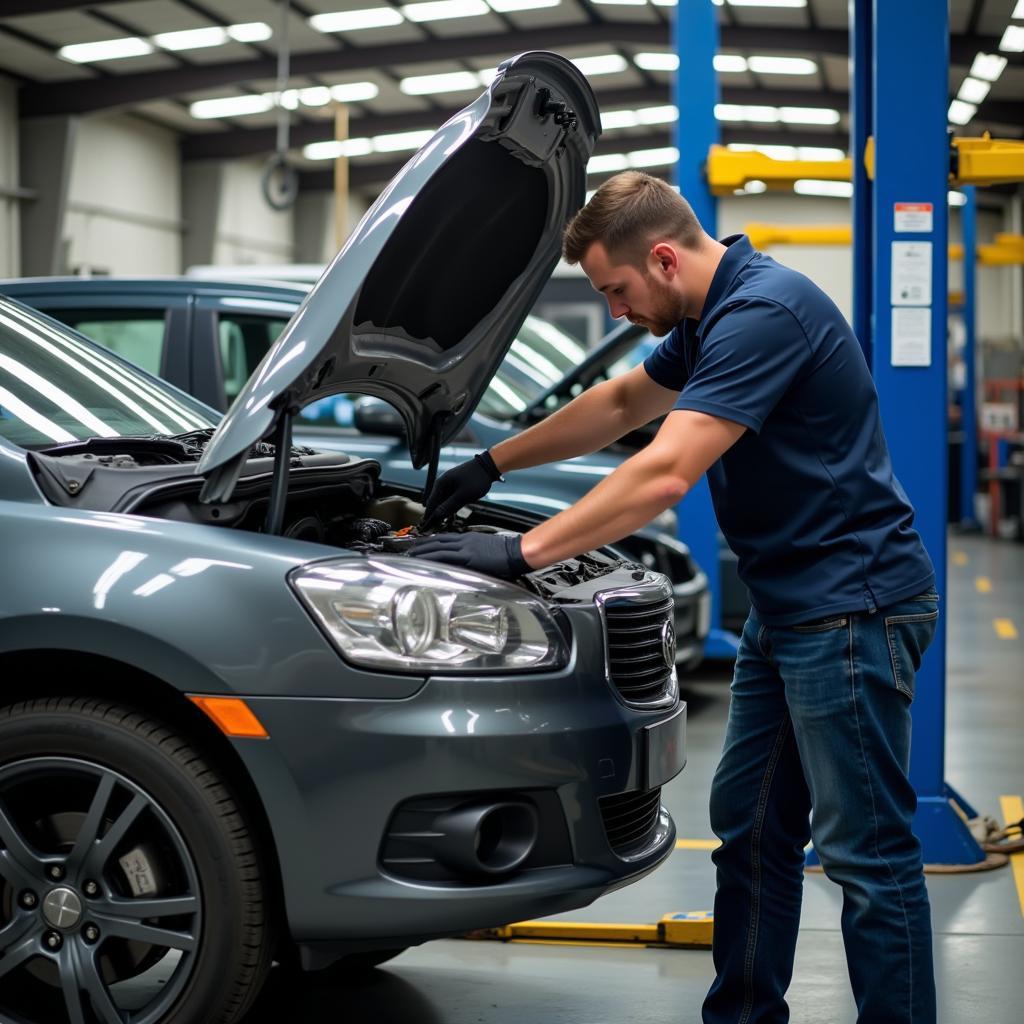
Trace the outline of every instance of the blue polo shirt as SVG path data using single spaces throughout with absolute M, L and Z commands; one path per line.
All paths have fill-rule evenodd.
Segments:
M 871 611 L 924 591 L 934 584 L 933 566 L 913 525 L 914 511 L 893 470 L 880 419 L 877 396 L 864 356 L 850 326 L 828 296 L 805 276 L 754 250 L 745 235 L 724 239 L 727 248 L 711 284 L 700 320 L 684 319 L 645 361 L 646 372 L 658 384 L 680 392 L 674 408 L 694 410 L 740 423 L 748 429 L 707 473 L 719 526 L 738 559 L 738 570 L 760 620 L 772 625 L 792 625 L 846 612 Z

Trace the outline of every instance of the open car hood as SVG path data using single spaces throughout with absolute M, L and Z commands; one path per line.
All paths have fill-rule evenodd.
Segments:
M 205 476 L 204 501 L 224 501 L 231 495 L 251 447 L 272 432 L 282 414 L 336 393 L 351 392 L 377 396 L 395 406 L 405 422 L 413 465 L 420 469 L 440 446 L 452 439 L 469 417 L 558 260 L 564 226 L 585 199 L 586 166 L 600 132 L 599 109 L 585 77 L 569 60 L 551 52 L 527 52 L 503 62 L 486 92 L 442 126 L 408 162 L 369 209 L 241 391 L 209 443 L 197 471 Z

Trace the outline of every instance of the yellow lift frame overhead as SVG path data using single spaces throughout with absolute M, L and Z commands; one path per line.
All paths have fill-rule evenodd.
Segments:
M 756 151 L 735 151 L 715 144 L 710 148 L 706 165 L 706 174 L 710 190 L 716 195 L 729 195 L 753 181 L 761 181 L 770 189 L 790 188 L 796 180 L 804 179 L 851 181 L 853 167 L 851 157 L 833 161 L 778 160 Z M 993 139 L 987 135 L 977 138 L 955 138 L 950 141 L 950 185 L 989 185 L 1024 181 L 1024 141 Z M 864 159 L 869 178 L 874 177 L 874 141 L 871 137 L 865 150 Z

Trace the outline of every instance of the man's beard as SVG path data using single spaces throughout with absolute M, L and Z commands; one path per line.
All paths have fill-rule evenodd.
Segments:
M 630 317 L 631 322 L 645 327 L 658 337 L 666 335 L 683 319 L 685 312 L 683 300 L 666 285 L 652 275 L 645 275 L 649 286 L 649 310 L 646 314 Z

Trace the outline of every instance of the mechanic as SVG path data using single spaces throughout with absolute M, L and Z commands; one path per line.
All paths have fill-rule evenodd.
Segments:
M 605 182 L 566 228 L 563 253 L 606 298 L 613 318 L 625 317 L 665 339 L 643 364 L 588 390 L 543 421 L 443 474 L 428 499 L 424 524 L 442 522 L 465 504 L 479 500 L 505 472 L 590 453 L 664 414 L 656 437 L 569 508 L 522 535 L 440 534 L 417 542 L 415 555 L 509 578 L 624 538 L 676 503 L 707 473 L 718 522 L 737 560 L 752 603 L 736 660 L 724 750 L 711 788 L 711 824 L 719 839 L 713 956 L 717 975 L 702 1007 L 705 1024 L 788 1021 L 785 993 L 790 982 L 800 915 L 805 845 L 811 837 L 828 877 L 843 887 L 842 926 L 851 981 L 862 1024 L 934 1022 L 936 1015 L 929 906 L 918 842 L 910 830 L 917 799 L 908 780 L 913 678 L 934 631 L 938 608 L 933 567 L 913 524 L 913 509 L 892 471 L 873 382 L 854 333 L 832 301 L 811 280 L 756 251 L 742 234 L 717 242 L 703 231 L 686 201 L 664 182 L 639 172 L 625 172 Z

